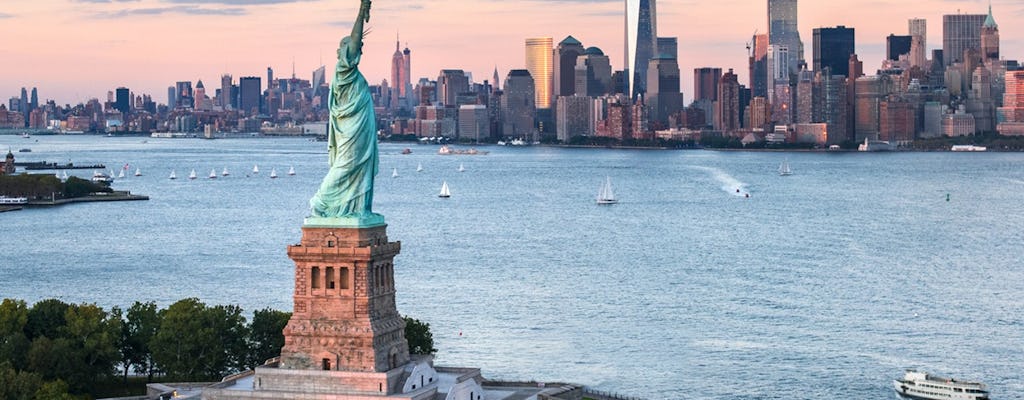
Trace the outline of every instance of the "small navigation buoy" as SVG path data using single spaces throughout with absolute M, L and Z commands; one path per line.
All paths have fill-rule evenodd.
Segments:
M 460 337 L 464 335 L 463 334 L 461 330 L 460 330 L 458 334 Z
M 736 191 L 736 193 L 740 193 L 740 189 L 737 188 Z
M 750 194 L 748 192 L 746 195 L 745 193 L 745 198 L 750 198 Z

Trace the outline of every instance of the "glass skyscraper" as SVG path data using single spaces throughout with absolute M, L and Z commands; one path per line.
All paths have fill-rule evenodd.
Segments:
M 768 10 L 769 44 L 785 46 L 789 51 L 787 64 L 790 73 L 796 73 L 803 60 L 803 46 L 798 29 L 798 7 L 797 0 L 768 0 Z
M 625 46 L 626 53 L 625 60 L 625 68 L 627 79 L 626 85 L 627 93 L 633 98 L 646 91 L 648 65 L 657 48 L 656 11 L 656 5 L 655 0 L 625 0 L 626 9 Z
M 535 103 L 537 108 L 543 109 L 547 109 L 551 108 L 553 79 L 553 40 L 550 36 L 541 38 L 530 38 L 526 39 L 526 47 L 525 52 L 527 69 L 534 82 L 535 88 Z

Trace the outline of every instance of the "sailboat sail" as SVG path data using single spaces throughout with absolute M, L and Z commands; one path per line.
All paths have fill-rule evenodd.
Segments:
M 779 169 L 779 174 L 783 176 L 787 176 L 792 174 L 792 172 L 788 163 L 788 160 L 784 160 L 780 166 Z
M 597 204 L 613 204 L 617 203 L 610 181 L 610 177 L 606 177 L 606 181 L 604 185 L 600 188 L 597 198 Z
M 399 175 L 397 171 L 397 168 L 393 169 L 392 177 L 395 178 L 397 178 Z
M 296 173 L 293 166 L 290 166 L 290 168 L 288 172 L 288 175 L 295 175 Z
M 417 170 L 415 171 L 419 172 L 423 171 L 423 169 L 422 164 L 418 164 Z
M 439 197 L 445 198 L 449 198 L 451 196 L 449 188 L 446 181 L 444 181 L 440 192 Z

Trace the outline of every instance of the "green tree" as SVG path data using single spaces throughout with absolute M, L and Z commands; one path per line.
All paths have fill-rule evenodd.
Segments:
M 120 336 L 122 320 L 119 315 L 112 315 L 94 304 L 82 304 L 69 307 L 65 316 L 66 324 L 63 333 L 70 351 L 61 354 L 71 366 L 67 375 L 57 377 L 66 381 L 72 390 L 77 392 L 89 390 L 99 379 L 111 376 L 119 357 L 117 341 Z
M 64 382 L 60 380 L 52 381 L 43 383 L 39 389 L 35 392 L 34 397 L 35 400 L 76 400 L 76 397 L 68 393 L 69 389 L 68 385 Z
M 39 337 L 46 337 L 52 339 L 59 337 L 58 331 L 63 328 L 65 324 L 65 315 L 70 305 L 56 299 L 48 299 L 35 303 L 28 312 L 25 333 L 29 340 L 33 340 Z
M 4 299 L 0 304 L 0 363 L 7 362 L 15 369 L 21 369 L 25 368 L 27 353 L 29 342 L 24 332 L 28 319 L 28 307 L 24 301 L 8 299 Z
M 159 367 L 172 379 L 202 380 L 211 379 L 219 379 L 228 374 L 237 371 L 243 366 L 245 361 L 247 332 L 245 319 L 240 308 L 236 306 L 219 306 L 208 308 L 195 297 L 178 301 L 160 312 L 160 325 L 150 345 L 153 357 Z
M 124 337 L 121 348 L 123 362 L 125 363 L 125 379 L 127 379 L 127 370 L 129 366 L 134 366 L 135 373 L 147 373 L 147 381 L 152 381 L 155 368 L 150 344 L 160 325 L 160 320 L 156 304 L 152 302 L 142 303 L 137 301 L 127 310 L 127 319 L 124 325 L 123 333 Z
M 284 338 L 283 331 L 291 316 L 291 313 L 268 309 L 255 311 L 249 330 L 249 357 L 245 369 L 251 369 L 263 364 L 267 360 L 279 356 L 284 344 Z
M 435 348 L 429 323 L 423 322 L 404 315 L 405 327 L 405 336 L 408 342 L 410 354 L 434 354 L 438 351 Z
M 19 400 L 31 400 L 35 397 L 38 390 L 43 386 L 43 378 L 38 374 L 17 370 L 8 363 L 0 362 L 0 399 Z

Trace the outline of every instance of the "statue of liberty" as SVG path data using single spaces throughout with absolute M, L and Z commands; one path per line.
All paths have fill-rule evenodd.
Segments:
M 318 191 L 310 201 L 312 215 L 307 224 L 320 225 L 365 227 L 383 224 L 383 216 L 372 213 L 373 187 L 378 168 L 377 132 L 373 100 L 367 82 L 358 69 L 362 50 L 365 23 L 369 20 L 371 0 L 361 0 L 361 6 L 350 36 L 344 37 L 337 52 L 338 58 L 333 81 L 330 87 L 329 101 L 330 119 L 328 125 L 328 147 L 330 168 L 323 180 Z

